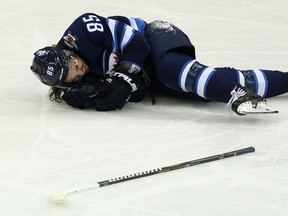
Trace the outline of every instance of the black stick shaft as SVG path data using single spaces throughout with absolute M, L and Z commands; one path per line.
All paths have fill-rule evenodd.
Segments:
M 106 180 L 98 182 L 100 188 L 101 187 L 108 186 L 108 185 L 120 183 L 126 181 L 153 175 L 171 171 L 189 167 L 218 160 L 236 156 L 248 153 L 255 152 L 255 148 L 253 147 L 249 147 L 241 149 L 232 151 L 220 154 L 202 158 L 194 160 L 176 164 L 159 168 L 150 170 L 144 172 L 136 173 L 129 175 L 116 178 L 110 180 Z

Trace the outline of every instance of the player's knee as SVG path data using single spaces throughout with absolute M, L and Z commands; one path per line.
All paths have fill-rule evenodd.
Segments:
M 200 96 L 206 98 L 206 89 L 209 81 L 215 71 L 215 69 L 202 64 L 195 60 L 190 60 L 192 61 L 187 62 L 182 69 L 181 73 L 179 75 L 179 85 L 183 90 L 187 92 L 191 92 L 195 93 Z

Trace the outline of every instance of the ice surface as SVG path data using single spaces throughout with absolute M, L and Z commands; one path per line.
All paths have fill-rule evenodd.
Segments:
M 123 1 L 109 0 L 89 0 L 85 1 L 67 0 L 2 0 L 0 4 L 1 78 L 0 93 L 0 176 L 0 216 L 89 216 L 125 216 L 131 215 L 142 216 L 214 216 L 288 216 L 288 210 L 288 105 L 287 94 L 268 100 L 270 106 L 279 110 L 280 114 L 239 117 L 224 109 L 225 105 L 219 103 L 199 104 L 188 101 L 159 97 L 154 107 L 148 99 L 139 104 L 126 106 L 122 111 L 99 113 L 92 110 L 82 111 L 72 109 L 65 105 L 50 102 L 46 95 L 48 88 L 42 85 L 29 70 L 33 54 L 38 48 L 56 43 L 66 27 L 79 15 L 85 12 L 94 12 L 104 16 L 115 15 L 124 15 L 132 17 L 140 17 L 148 21 L 160 19 L 171 22 L 183 29 L 190 37 L 196 47 L 198 61 L 211 66 L 232 66 L 243 69 L 258 68 L 288 70 L 288 0 L 183 0 L 179 1 L 167 0 L 127 0 Z M 51 196 L 54 192 L 94 184 L 99 181 L 149 169 L 156 168 L 250 146 L 257 148 L 255 153 L 206 164 L 72 195 L 68 197 L 65 205 L 56 205 L 51 202 Z

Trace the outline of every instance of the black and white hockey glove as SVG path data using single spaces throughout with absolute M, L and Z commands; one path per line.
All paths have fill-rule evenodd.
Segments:
M 102 81 L 102 84 L 96 87 L 98 94 L 102 96 L 98 98 L 95 107 L 96 111 L 109 111 L 113 110 L 120 109 L 124 106 L 129 99 L 132 93 L 137 92 L 143 99 L 145 92 L 145 88 L 143 88 L 144 82 L 137 74 L 131 74 L 127 72 L 118 72 L 116 71 L 113 76 Z

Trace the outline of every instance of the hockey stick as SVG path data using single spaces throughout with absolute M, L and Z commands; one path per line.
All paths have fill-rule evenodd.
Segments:
M 252 147 L 248 147 L 241 149 L 237 150 L 207 157 L 185 162 L 172 165 L 159 168 L 150 170 L 144 172 L 136 173 L 133 174 L 107 180 L 101 181 L 96 184 L 89 186 L 85 186 L 78 188 L 77 188 L 62 192 L 55 192 L 52 198 L 54 202 L 64 202 L 65 198 L 69 195 L 80 192 L 90 190 L 97 188 L 119 183 L 135 179 L 153 175 L 163 173 L 193 166 L 205 163 L 223 159 L 248 153 L 254 152 L 256 148 Z

